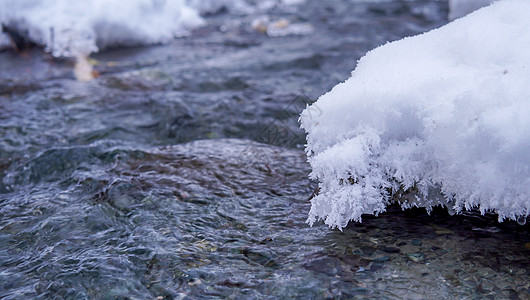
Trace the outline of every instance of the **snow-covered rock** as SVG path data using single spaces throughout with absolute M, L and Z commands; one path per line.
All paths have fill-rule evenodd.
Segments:
M 0 24 L 19 34 L 25 38 L 39 45 L 44 46 L 46 50 L 56 56 L 85 56 L 106 47 L 139 45 L 165 43 L 176 37 L 187 35 L 191 29 L 201 26 L 206 23 L 200 14 L 215 13 L 224 9 L 237 14 L 249 14 L 267 10 L 278 6 L 283 7 L 301 4 L 305 0 L 275 0 L 257 1 L 235 0 L 86 0 L 82 1 L 60 0 L 0 0 Z M 10 45 L 8 35 L 0 31 L 0 50 Z M 307 28 L 294 28 L 299 31 Z
M 196 10 L 186 4 L 184 0 L 133 0 L 129 1 L 115 0 L 93 0 L 81 1 L 59 0 L 0 0 L 0 23 L 17 31 L 35 43 L 45 46 L 46 50 L 57 56 L 69 56 L 86 55 L 101 48 L 112 46 L 147 44 L 165 42 L 178 36 L 186 35 L 189 29 L 202 25 L 204 21 Z
M 530 50 L 530 0 L 507 0 L 498 2 L 430 32 L 384 45 L 371 51 L 360 60 L 351 78 L 335 87 L 302 113 L 300 119 L 303 127 L 308 133 L 306 151 L 313 170 L 310 176 L 319 181 L 320 193 L 313 199 L 308 221 L 311 225 L 318 219 L 323 219 L 329 226 L 343 228 L 350 220 L 361 221 L 361 214 L 377 214 L 385 210 L 386 205 L 394 200 L 401 202 L 403 207 L 420 206 L 429 208 L 438 204 L 444 204 L 453 208 L 458 212 L 476 207 L 482 212 L 491 211 L 498 213 L 499 220 L 523 218 L 530 213 Z

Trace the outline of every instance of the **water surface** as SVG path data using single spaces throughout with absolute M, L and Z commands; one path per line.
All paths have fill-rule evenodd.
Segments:
M 0 299 L 50 298 L 71 299 L 319 298 L 468 299 L 500 298 L 527 299 L 530 291 L 530 238 L 528 227 L 509 222 L 498 224 L 495 216 L 472 213 L 462 216 L 450 216 L 441 208 L 428 215 L 421 209 L 404 211 L 394 207 L 378 218 L 366 216 L 362 224 L 352 224 L 340 232 L 319 224 L 309 227 L 305 222 L 316 183 L 307 180 L 310 169 L 302 149 L 305 139 L 297 121 L 300 110 L 348 76 L 362 54 L 378 45 L 442 25 L 446 22 L 447 4 L 439 1 L 363 3 L 336 0 L 310 1 L 296 9 L 273 9 L 266 13 L 272 18 L 311 23 L 315 31 L 312 35 L 271 38 L 251 28 L 250 23 L 257 15 L 233 15 L 224 11 L 207 17 L 209 25 L 168 45 L 108 50 L 96 55 L 100 77 L 88 83 L 74 80 L 71 61 L 55 59 L 35 48 L 20 55 L 9 52 L 0 53 L 0 250 Z

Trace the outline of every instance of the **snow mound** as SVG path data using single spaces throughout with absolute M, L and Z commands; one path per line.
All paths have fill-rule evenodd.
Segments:
M 59 0 L 1 0 L 0 5 L 0 23 L 17 31 L 37 44 L 45 46 L 46 50 L 57 56 L 71 56 L 86 55 L 99 49 L 112 46 L 147 44 L 166 42 L 176 37 L 186 35 L 189 29 L 202 25 L 204 22 L 197 11 L 188 5 L 182 0 L 133 0 L 129 1 L 115 0 L 93 0 L 81 1 Z M 0 36 L 0 42 L 6 39 Z
M 491 5 L 433 31 L 384 45 L 370 52 L 360 60 L 351 78 L 335 87 L 302 112 L 300 119 L 302 126 L 308 133 L 306 151 L 313 170 L 309 177 L 319 180 L 320 194 L 313 198 L 308 220 L 311 225 L 319 218 L 332 227 L 344 228 L 350 220 L 360 221 L 362 214 L 379 214 L 391 201 L 399 201 L 403 207 L 420 206 L 429 208 L 435 205 L 444 204 L 460 212 L 464 209 L 479 208 L 481 212 L 493 211 L 499 214 L 499 220 L 525 218 L 530 211 L 530 50 L 530 0 L 506 0 Z
M 249 14 L 267 10 L 276 7 L 292 6 L 301 4 L 305 0 L 266 0 L 257 2 L 241 0 L 91 0 L 80 1 L 60 0 L 0 0 L 0 24 L 18 33 L 25 38 L 39 45 L 44 46 L 46 51 L 50 52 L 55 56 L 86 56 L 91 53 L 107 47 L 153 44 L 168 42 L 174 38 L 187 35 L 191 29 L 205 25 L 205 21 L 200 15 L 215 13 L 225 9 L 232 13 L 239 14 Z M 0 30 L 0 49 L 9 47 L 10 43 L 7 35 Z

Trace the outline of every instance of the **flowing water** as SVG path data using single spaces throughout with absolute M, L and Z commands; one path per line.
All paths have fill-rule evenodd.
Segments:
M 441 1 L 373 2 L 331 1 L 310 1 L 296 8 L 283 7 L 267 11 L 270 18 L 312 24 L 313 34 L 271 38 L 255 30 L 250 25 L 257 15 L 233 15 L 223 10 L 206 18 L 210 25 L 168 45 L 108 50 L 95 56 L 100 77 L 87 83 L 74 80 L 71 61 L 55 59 L 35 48 L 20 54 L 0 52 L 0 299 L 124 299 L 297 298 L 476 299 L 493 298 L 530 299 L 530 226 L 513 222 L 497 223 L 496 216 L 473 213 L 452 217 L 440 207 L 429 215 L 422 209 L 402 210 L 393 206 L 378 217 L 365 216 L 363 223 L 350 225 L 342 232 L 330 229 L 320 223 L 310 228 L 305 222 L 316 183 L 307 180 L 310 170 L 303 152 L 304 136 L 297 123 L 298 115 L 306 105 L 348 77 L 361 55 L 378 45 L 446 24 L 447 4 Z

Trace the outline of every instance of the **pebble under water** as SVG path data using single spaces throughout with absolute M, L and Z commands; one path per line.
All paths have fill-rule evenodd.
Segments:
M 455 217 L 438 207 L 429 216 L 422 208 L 403 211 L 394 205 L 377 217 L 365 216 L 362 223 L 351 224 L 341 232 L 319 223 L 310 228 L 305 222 L 316 183 L 307 179 L 310 169 L 302 149 L 305 139 L 297 121 L 300 110 L 348 76 L 363 53 L 388 41 L 422 32 L 446 24 L 447 4 L 441 1 L 387 1 L 379 3 L 359 3 L 344 0 L 310 1 L 301 6 L 272 8 L 267 13 L 271 19 L 285 18 L 293 22 L 309 22 L 315 31 L 305 36 L 268 37 L 249 26 L 256 15 L 235 15 L 222 11 L 205 17 L 209 25 L 168 45 L 108 50 L 95 56 L 100 77 L 87 83 L 74 80 L 71 61 L 55 59 L 36 48 L 21 54 L 0 52 L 0 275 L 0 299 L 149 299 L 276 298 L 489 299 L 530 299 L 530 226 L 513 222 L 498 223 L 496 216 L 470 212 Z

